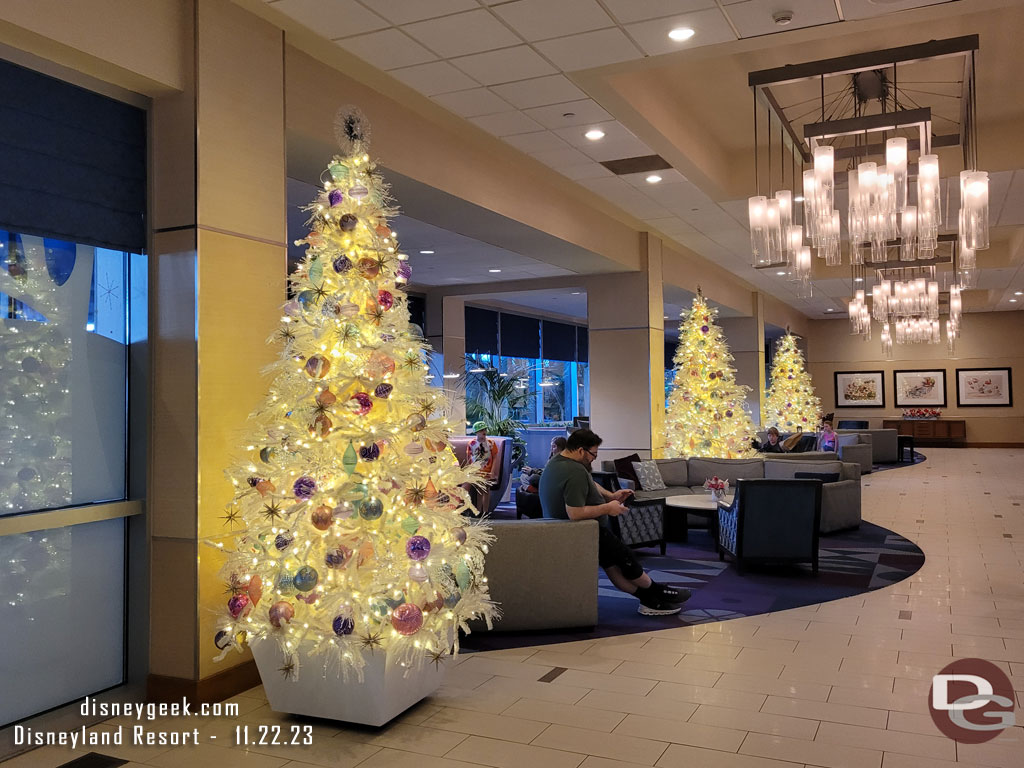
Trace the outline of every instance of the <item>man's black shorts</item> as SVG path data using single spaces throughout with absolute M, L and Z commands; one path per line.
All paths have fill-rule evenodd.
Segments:
M 632 552 L 612 530 L 602 524 L 599 529 L 599 565 L 604 569 L 614 566 L 618 566 L 626 579 L 633 580 L 643 575 L 643 569 Z

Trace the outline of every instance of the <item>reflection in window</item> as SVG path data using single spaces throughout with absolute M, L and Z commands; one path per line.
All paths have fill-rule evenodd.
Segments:
M 124 497 L 127 312 L 126 291 L 130 254 L 39 237 L 0 231 L 0 514 L 44 509 Z

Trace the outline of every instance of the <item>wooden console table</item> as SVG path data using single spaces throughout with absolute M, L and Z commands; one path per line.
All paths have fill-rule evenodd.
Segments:
M 883 419 L 883 429 L 896 429 L 899 435 L 912 436 L 918 445 L 927 445 L 957 447 L 962 446 L 966 436 L 966 421 L 961 419 Z

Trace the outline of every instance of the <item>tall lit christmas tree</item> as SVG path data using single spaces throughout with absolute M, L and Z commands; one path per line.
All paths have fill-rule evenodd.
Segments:
M 473 469 L 462 469 L 449 446 L 444 392 L 428 385 L 425 344 L 420 330 L 410 322 L 404 287 L 411 271 L 386 220 L 396 212 L 388 206 L 387 188 L 368 154 L 368 127 L 357 109 L 339 111 L 337 133 L 342 149 L 323 173 L 323 190 L 312 206 L 306 256 L 290 281 L 294 299 L 285 304 L 276 341 L 282 347 L 267 398 L 248 423 L 244 455 L 228 473 L 237 490 L 224 524 L 239 526 L 236 551 L 221 572 L 232 591 L 215 643 L 224 651 L 248 641 L 271 639 L 280 643 L 285 676 L 296 675 L 300 661 L 315 657 L 325 670 L 360 674 L 368 653 L 382 653 L 407 667 L 442 660 L 457 649 L 458 631 L 472 618 L 490 619 L 494 612 L 483 573 L 489 528 L 460 514 L 471 506 L 462 484 L 479 482 Z
M 743 405 L 750 388 L 736 384 L 732 359 L 721 328 L 715 325 L 717 309 L 709 307 L 699 290 L 680 327 L 680 339 L 674 358 L 674 387 L 669 397 L 665 422 L 667 455 L 671 457 L 699 457 L 740 458 L 753 455 L 752 442 L 755 436 L 755 428 Z
M 771 381 L 766 400 L 765 427 L 774 426 L 781 432 L 795 432 L 797 427 L 802 427 L 804 431 L 816 431 L 821 418 L 820 400 L 815 394 L 810 375 L 807 371 L 803 355 L 796 345 L 796 340 L 789 332 L 779 340 L 771 371 Z

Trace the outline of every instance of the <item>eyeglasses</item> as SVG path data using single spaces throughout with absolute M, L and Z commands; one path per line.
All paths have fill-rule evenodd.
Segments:
M 598 455 L 597 451 L 592 451 L 589 449 L 583 448 L 584 452 L 588 455 L 591 456 L 592 459 L 596 459 L 597 455 Z

